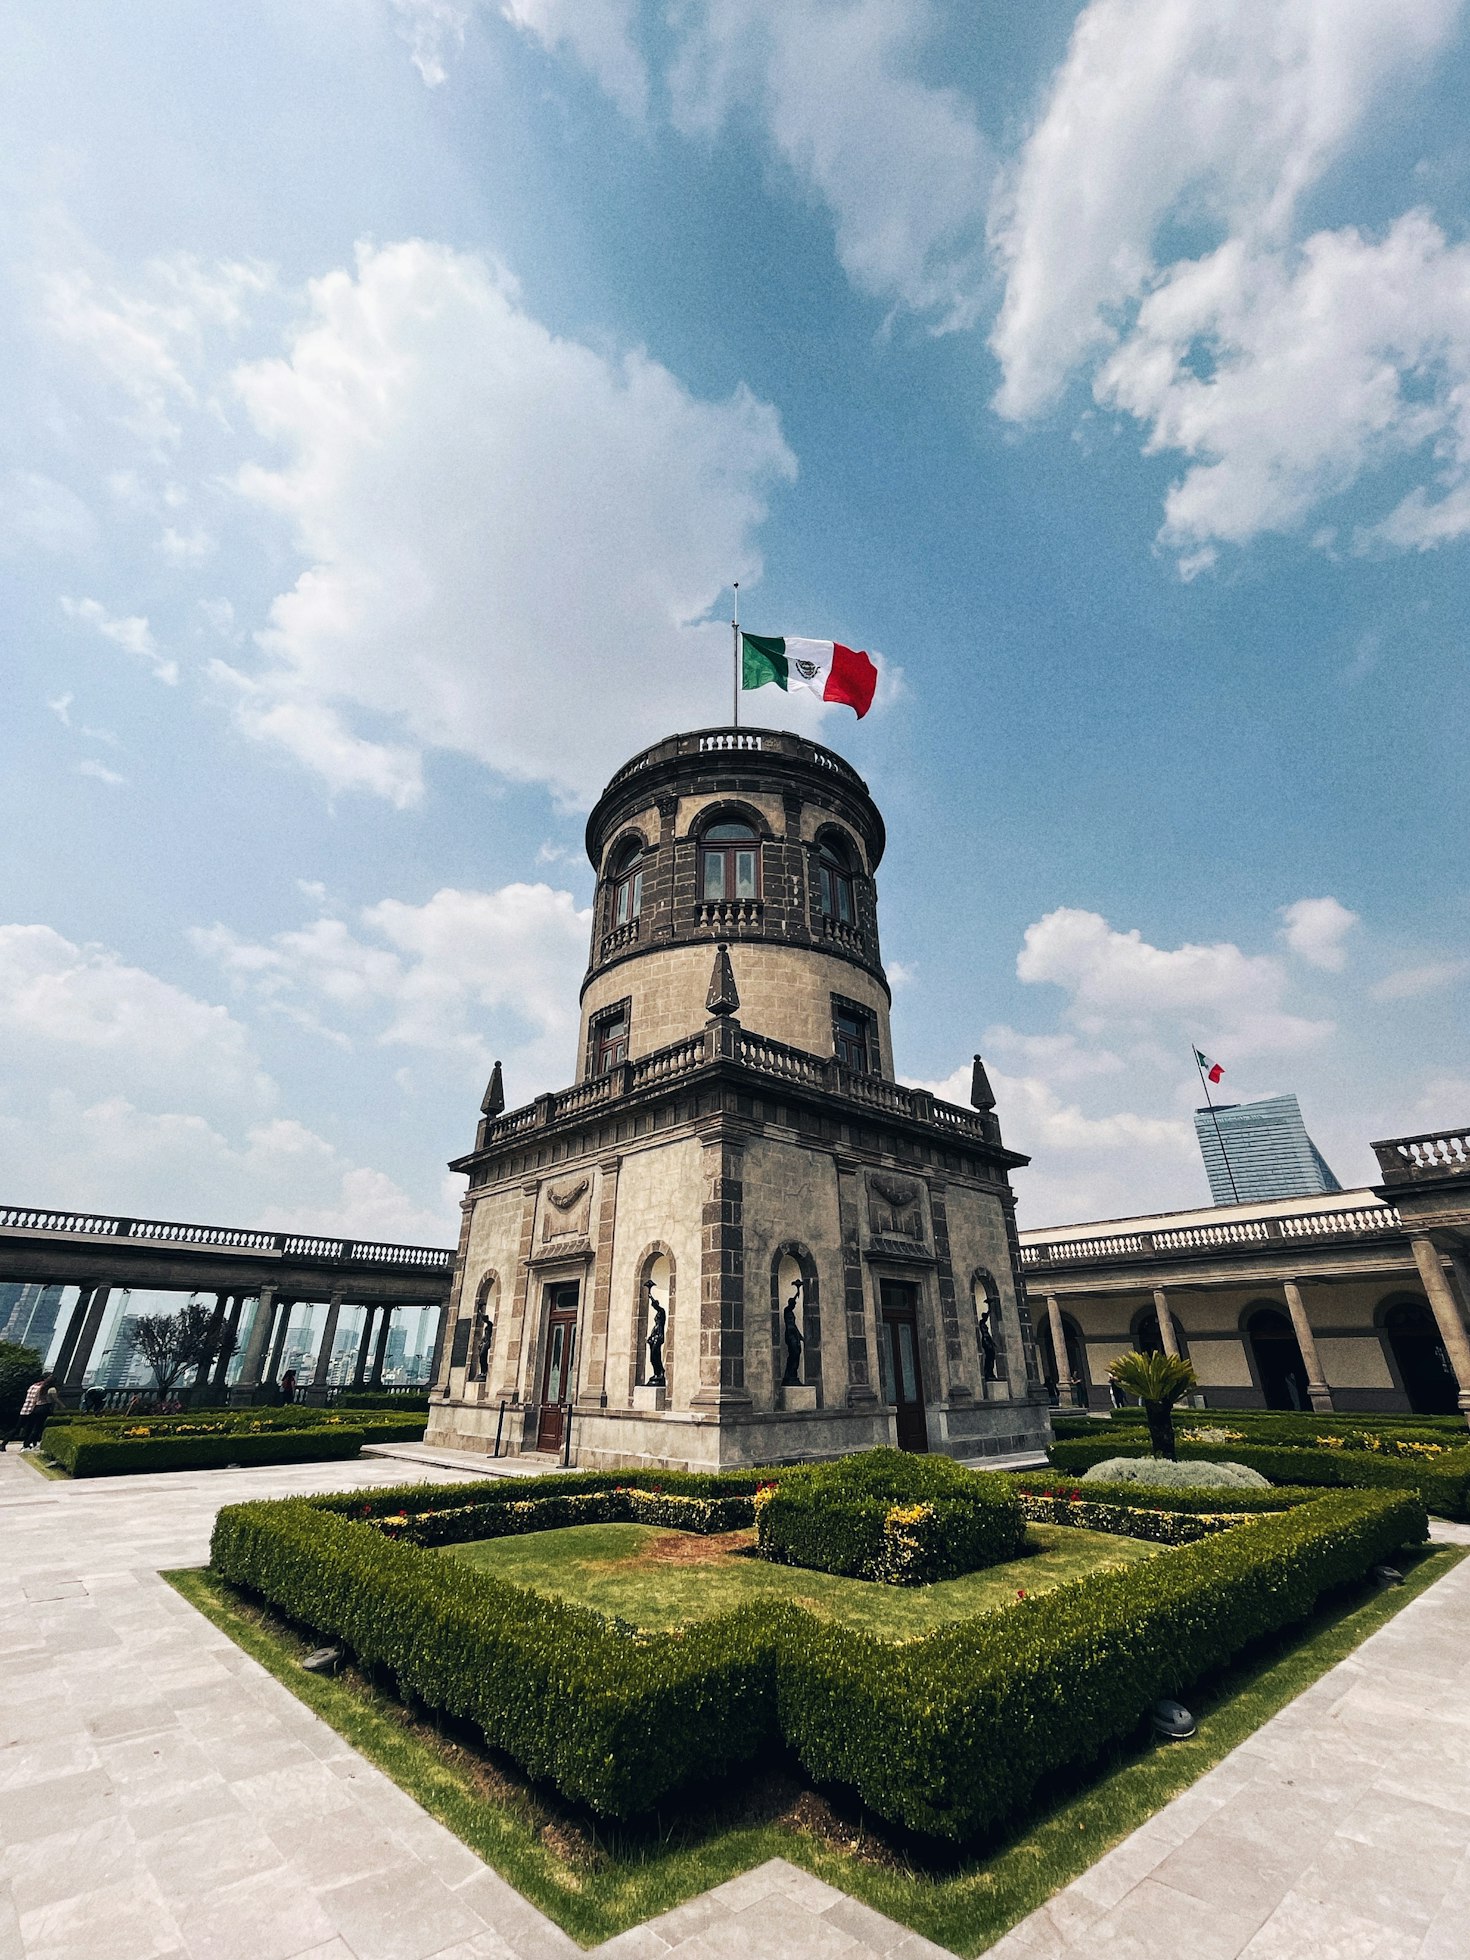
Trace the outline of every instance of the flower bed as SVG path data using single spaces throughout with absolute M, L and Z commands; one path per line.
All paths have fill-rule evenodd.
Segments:
M 493 1512 L 505 1529 L 525 1529 L 524 1505 L 540 1506 L 545 1523 L 562 1522 L 566 1506 L 593 1498 L 719 1501 L 752 1496 L 724 1478 L 607 1476 L 547 1479 L 541 1497 L 486 1498 L 482 1486 L 228 1506 L 218 1514 L 211 1550 L 215 1570 L 321 1637 L 337 1641 L 431 1710 L 472 1723 L 528 1771 L 605 1816 L 637 1817 L 695 1778 L 716 1777 L 783 1740 L 813 1777 L 851 1785 L 878 1815 L 924 1833 L 961 1841 L 998 1822 L 1055 1770 L 1085 1764 L 1134 1727 L 1154 1698 L 1178 1693 L 1254 1639 L 1304 1617 L 1324 1590 L 1350 1581 L 1425 1532 L 1424 1508 L 1411 1493 L 1347 1491 L 1317 1496 L 1283 1514 L 1266 1513 L 1125 1570 L 1108 1570 L 921 1638 L 895 1643 L 825 1623 L 793 1601 L 748 1606 L 665 1633 L 645 1632 L 435 1555 L 401 1534 L 463 1529 L 470 1511 L 482 1537 Z
M 918 1585 L 958 1576 L 1015 1556 L 1024 1535 L 1024 1521 L 1015 1491 L 1004 1477 L 968 1471 L 945 1456 L 918 1456 L 883 1447 L 788 1474 L 757 1492 L 754 1504 L 760 1555 L 781 1563 L 897 1585 Z

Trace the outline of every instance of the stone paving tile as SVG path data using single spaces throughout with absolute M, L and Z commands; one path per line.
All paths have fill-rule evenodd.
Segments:
M 160 1581 L 159 1568 L 202 1562 L 219 1502 L 327 1488 L 370 1488 L 434 1469 L 400 1460 L 123 1480 L 104 1486 L 43 1484 L 29 1467 L 0 1455 L 0 1657 L 9 1690 L 0 1712 L 0 1960 L 420 1960 L 572 1960 L 583 1951 Z M 1470 1578 L 1462 1568 L 992 1949 L 997 1960 L 1466 1960 L 1470 1953 Z M 594 1950 L 609 1960 L 939 1960 L 943 1950 L 777 1858 Z

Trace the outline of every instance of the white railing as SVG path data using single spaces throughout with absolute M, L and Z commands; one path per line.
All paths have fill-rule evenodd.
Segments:
M 1026 1268 L 1150 1259 L 1170 1254 L 1241 1247 L 1260 1248 L 1285 1241 L 1348 1242 L 1391 1236 L 1404 1229 L 1397 1209 L 1384 1205 L 1301 1214 L 1287 1213 L 1264 1218 L 1226 1220 L 1183 1227 L 1163 1227 L 1148 1231 L 1022 1244 L 1021 1263 Z
M 1462 1129 L 1387 1140 L 1373 1144 L 1385 1183 L 1449 1176 L 1470 1176 L 1470 1130 Z
M 453 1267 L 454 1250 L 390 1243 L 368 1242 L 248 1229 L 24 1207 L 0 1207 L 0 1232 L 53 1235 L 59 1237 L 92 1237 L 329 1261 L 335 1264 L 384 1265 L 442 1270 Z

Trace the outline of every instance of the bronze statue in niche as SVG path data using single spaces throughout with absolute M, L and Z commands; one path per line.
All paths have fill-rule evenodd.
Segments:
M 803 1291 L 803 1280 L 798 1276 L 793 1282 L 793 1291 L 783 1311 L 783 1335 L 786 1351 L 786 1361 L 781 1386 L 801 1386 L 800 1367 L 804 1338 L 796 1319 L 796 1309 Z

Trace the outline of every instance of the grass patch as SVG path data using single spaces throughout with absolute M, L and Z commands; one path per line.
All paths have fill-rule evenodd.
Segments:
M 439 1554 L 474 1564 L 498 1579 L 562 1598 L 650 1629 L 669 1629 L 762 1599 L 793 1600 L 817 1615 L 885 1639 L 906 1639 L 1014 1602 L 1019 1591 L 1038 1594 L 1107 1566 L 1123 1566 L 1161 1553 L 1159 1545 L 1060 1526 L 1029 1526 L 1022 1557 L 923 1587 L 900 1587 L 773 1563 L 755 1554 L 753 1530 L 704 1536 L 630 1523 L 606 1523 L 570 1527 L 445 1546 Z
M 871 1819 L 807 1788 L 786 1766 L 771 1763 L 723 1793 L 683 1795 L 671 1813 L 640 1832 L 597 1824 L 458 1736 L 417 1718 L 382 1687 L 351 1671 L 333 1680 L 304 1673 L 299 1662 L 312 1641 L 205 1569 L 164 1574 L 183 1596 L 542 1910 L 586 1946 L 601 1941 L 773 1856 L 781 1856 L 961 1955 L 977 1955 L 1207 1770 L 1466 1555 L 1460 1547 L 1434 1546 L 1400 1556 L 1406 1585 L 1382 1592 L 1360 1585 L 1325 1601 L 1305 1625 L 1248 1653 L 1189 1696 L 1200 1725 L 1194 1739 L 1164 1747 L 1141 1742 L 1119 1751 L 1080 1787 L 1060 1789 L 980 1850 L 947 1858 L 875 1828 Z

